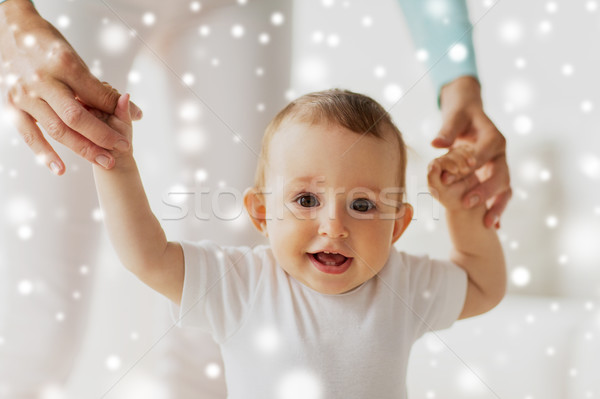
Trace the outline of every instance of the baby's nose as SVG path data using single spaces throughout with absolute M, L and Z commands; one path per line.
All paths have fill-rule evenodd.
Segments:
M 326 236 L 332 238 L 348 238 L 348 231 L 341 217 L 337 214 L 332 216 L 330 215 L 325 215 L 320 222 L 318 234 L 322 236 Z

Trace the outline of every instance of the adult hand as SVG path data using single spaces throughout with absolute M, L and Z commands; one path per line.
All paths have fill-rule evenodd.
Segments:
M 466 76 L 456 79 L 442 88 L 440 100 L 443 124 L 438 136 L 431 142 L 433 146 L 439 148 L 449 148 L 468 142 L 474 146 L 475 154 L 475 161 L 473 165 L 480 182 L 463 196 L 462 202 L 464 207 L 470 208 L 485 201 L 488 208 L 483 221 L 486 227 L 500 227 L 499 219 L 512 195 L 508 166 L 506 160 L 506 140 L 484 112 L 478 81 L 474 77 Z M 444 184 L 450 184 L 458 179 L 462 178 L 467 175 L 458 170 L 457 174 L 445 174 L 442 180 Z
M 0 47 L 1 71 L 8 88 L 8 102 L 14 112 L 14 122 L 23 139 L 41 161 L 56 174 L 63 175 L 66 166 L 41 132 L 38 122 L 50 137 L 63 144 L 85 159 L 109 169 L 114 166 L 114 158 L 108 150 L 115 149 L 126 151 L 131 143 L 88 111 L 88 107 L 96 108 L 110 114 L 114 112 L 120 93 L 93 76 L 83 61 L 62 35 L 49 23 L 39 15 L 29 0 L 9 0 L 0 4 Z M 130 104 L 130 112 L 133 120 L 139 120 L 143 114 L 135 104 Z

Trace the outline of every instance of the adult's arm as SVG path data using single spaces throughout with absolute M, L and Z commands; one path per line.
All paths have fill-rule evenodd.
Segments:
M 436 138 L 432 142 L 432 146 L 440 148 L 448 148 L 466 141 L 474 145 L 477 169 L 481 182 L 463 196 L 463 207 L 470 208 L 486 202 L 487 208 L 483 222 L 486 227 L 499 226 L 499 219 L 512 195 L 508 166 L 506 160 L 506 142 L 503 136 L 484 112 L 472 38 L 472 28 L 465 0 L 398 0 L 403 9 L 407 22 L 417 48 L 424 51 L 427 56 L 426 63 L 430 75 L 433 81 L 442 114 L 443 124 Z M 449 184 L 465 176 L 445 174 L 443 182 Z
M 439 99 L 443 86 L 462 76 L 471 76 L 478 79 L 474 48 L 472 38 L 472 28 L 465 0 L 398 0 L 403 11 L 416 48 L 424 52 L 425 62 Z
M 55 173 L 61 176 L 65 171 L 65 165 L 43 134 L 39 126 L 51 137 L 87 160 L 108 169 L 114 167 L 114 158 L 108 150 L 117 149 L 125 152 L 131 144 L 119 134 L 88 112 L 88 106 L 113 114 L 120 93 L 97 79 L 76 52 L 58 30 L 39 15 L 31 0 L 6 0 L 0 4 L 0 72 L 4 77 L 8 102 L 14 113 L 14 123 L 26 144 L 30 147 L 37 157 Z M 132 118 L 141 119 L 141 110 L 132 104 Z

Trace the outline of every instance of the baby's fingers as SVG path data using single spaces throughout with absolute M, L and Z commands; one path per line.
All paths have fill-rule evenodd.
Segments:
M 428 181 L 428 185 L 433 189 L 442 187 L 442 180 L 441 182 L 442 173 L 441 160 L 438 158 L 431 161 L 428 167 L 428 176 L 427 174 Z
M 463 147 L 457 147 L 452 149 L 445 155 L 439 158 L 441 168 L 443 172 L 442 177 L 442 182 L 447 185 L 452 183 L 473 172 L 476 161 L 473 150 L 469 147 Z
M 130 115 L 129 100 L 129 94 L 119 96 L 118 103 L 114 114 L 109 114 L 98 109 L 92 108 L 87 110 L 93 115 L 107 124 L 114 130 L 130 140 L 132 135 L 132 119 Z
M 120 96 L 114 114 L 118 119 L 127 124 L 131 125 L 132 121 L 130 113 L 129 105 L 129 98 L 130 98 L 129 94 L 125 94 Z

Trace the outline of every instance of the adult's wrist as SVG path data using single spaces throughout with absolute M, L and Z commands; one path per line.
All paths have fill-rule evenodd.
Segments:
M 22 16 L 22 13 L 27 12 L 35 12 L 37 15 L 37 12 L 32 1 L 28 0 L 0 0 L 0 32 L 3 26 L 9 27 L 13 23 L 15 22 L 14 18 L 17 16 Z
M 16 0 L 17 2 L 21 1 L 25 1 L 30 3 L 33 4 L 33 1 L 31 0 Z M 7 3 L 10 1 L 8 0 L 0 0 L 0 4 Z
M 463 108 L 467 106 L 477 106 L 482 107 L 481 91 L 481 87 L 478 79 L 473 76 L 461 76 L 442 87 L 440 95 L 440 102 L 441 110 L 443 111 L 450 108 Z

